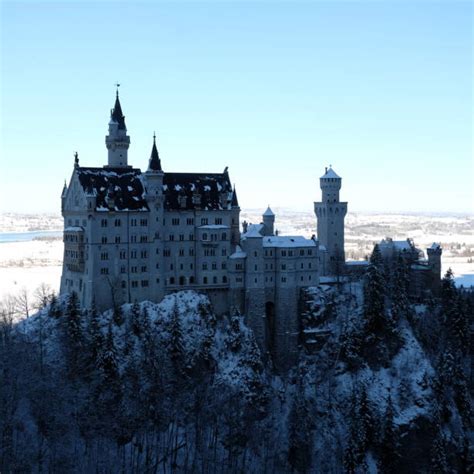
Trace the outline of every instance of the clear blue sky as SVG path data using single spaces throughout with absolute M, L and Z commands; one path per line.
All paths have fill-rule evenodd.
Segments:
M 59 211 L 62 183 L 71 176 L 75 149 L 83 166 L 103 166 L 108 156 L 103 142 L 115 93 L 113 84 L 119 80 L 122 105 L 131 141 L 129 163 L 145 169 L 150 152 L 153 132 L 157 131 L 159 151 L 165 171 L 221 171 L 228 166 L 243 208 L 265 208 L 267 204 L 309 210 L 320 195 L 318 178 L 329 163 L 343 178 L 342 198 L 349 201 L 349 210 L 398 211 L 444 211 L 473 212 L 472 93 L 472 2 L 399 1 L 353 2 L 172 2 L 1 2 L 1 138 L 0 211 Z

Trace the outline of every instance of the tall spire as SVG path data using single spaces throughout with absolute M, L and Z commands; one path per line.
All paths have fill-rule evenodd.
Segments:
M 111 119 L 117 122 L 119 131 L 120 130 L 125 130 L 126 132 L 125 118 L 123 114 L 119 98 L 118 85 L 117 87 L 116 94 L 116 98 L 115 102 L 114 107 L 111 112 Z
M 154 132 L 153 137 L 153 144 L 151 153 L 150 157 L 148 170 L 151 171 L 162 171 L 161 164 L 161 163 L 156 145 L 156 135 Z
M 239 207 L 239 205 L 236 190 L 235 185 L 234 187 L 232 196 L 231 205 L 233 207 Z

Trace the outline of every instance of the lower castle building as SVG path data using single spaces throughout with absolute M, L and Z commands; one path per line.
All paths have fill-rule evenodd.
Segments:
M 299 333 L 298 308 L 301 290 L 306 287 L 317 286 L 321 275 L 341 274 L 345 267 L 344 244 L 344 220 L 348 204 L 339 200 L 342 179 L 329 167 L 320 179 L 322 201 L 314 203 L 318 239 L 299 236 L 279 236 L 274 230 L 275 216 L 269 207 L 263 214 L 261 224 L 240 226 L 240 209 L 236 191 L 231 182 L 227 168 L 221 173 L 176 173 L 163 171 L 155 137 L 146 172 L 128 165 L 128 150 L 130 143 L 117 91 L 105 141 L 108 152 L 108 163 L 102 167 L 82 167 L 76 153 L 73 173 L 68 186 L 64 185 L 61 198 L 64 221 L 64 258 L 60 293 L 64 294 L 75 291 L 83 308 L 94 305 L 101 310 L 125 303 L 146 300 L 158 302 L 168 293 L 189 288 L 207 294 L 217 314 L 238 311 L 246 315 L 260 346 L 273 354 L 276 365 L 283 367 L 291 363 L 297 349 Z

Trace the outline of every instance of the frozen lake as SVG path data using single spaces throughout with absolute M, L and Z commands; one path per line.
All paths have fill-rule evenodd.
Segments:
M 29 232 L 8 232 L 0 233 L 0 243 L 17 242 L 21 242 L 35 240 L 40 239 L 57 238 L 62 236 L 62 231 L 31 231 Z

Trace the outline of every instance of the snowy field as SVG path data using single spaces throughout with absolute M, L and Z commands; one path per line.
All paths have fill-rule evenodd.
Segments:
M 346 219 L 346 254 L 348 259 L 361 259 L 371 252 L 374 243 L 387 236 L 400 240 L 410 237 L 414 239 L 417 246 L 423 250 L 435 241 L 443 245 L 443 273 L 451 266 L 455 274 L 457 284 L 467 286 L 474 285 L 474 217 L 470 216 L 389 215 L 349 213 Z M 54 291 L 58 292 L 63 252 L 63 244 L 61 238 L 48 238 L 44 240 L 5 242 L 0 237 L 0 300 L 7 295 L 16 295 L 22 288 L 27 288 L 31 295 L 38 286 L 44 283 L 50 286 Z M 61 229 L 61 218 L 55 215 L 30 215 L 0 214 L 1 235 L 16 232 L 47 231 L 57 231 Z M 316 233 L 316 223 L 312 212 L 297 212 L 290 210 L 276 208 L 276 227 L 282 235 L 303 235 L 308 237 Z M 254 223 L 260 222 L 263 209 L 242 211 L 240 220 Z

